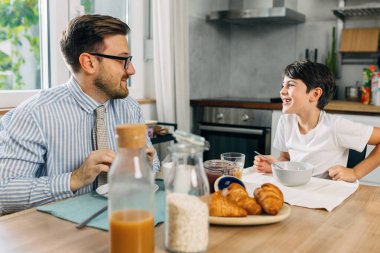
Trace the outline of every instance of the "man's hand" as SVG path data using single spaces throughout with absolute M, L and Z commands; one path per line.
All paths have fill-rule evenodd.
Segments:
M 340 165 L 336 165 L 338 166 L 334 166 L 328 170 L 329 174 L 330 177 L 334 180 L 344 181 L 349 182 L 355 182 L 358 178 L 356 174 L 355 173 L 354 169 L 350 169 Z
M 71 177 L 70 184 L 70 188 L 72 192 L 77 190 L 94 182 L 99 173 L 103 171 L 108 172 L 113 161 L 115 157 L 115 152 L 109 149 L 102 149 L 98 150 L 92 151 L 80 167 L 80 168 L 73 171 Z
M 147 147 L 145 150 L 147 157 L 148 162 L 152 165 L 153 165 L 153 158 L 155 153 L 155 149 L 152 147 Z

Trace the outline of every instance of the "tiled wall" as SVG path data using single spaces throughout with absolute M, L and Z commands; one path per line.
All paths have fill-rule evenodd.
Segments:
M 273 97 L 278 96 L 282 80 L 281 75 L 283 68 L 288 64 L 296 60 L 304 59 L 305 49 L 318 49 L 318 62 L 324 62 L 330 47 L 332 27 L 337 25 L 337 19 L 331 11 L 338 6 L 338 0 L 333 1 L 327 0 L 299 0 L 297 6 L 298 11 L 306 15 L 306 22 L 298 25 L 273 25 L 263 24 L 252 26 L 242 26 L 223 24 L 214 24 L 206 23 L 205 16 L 208 12 L 215 10 L 227 10 L 230 3 L 226 0 L 195 0 L 189 2 L 190 44 L 190 90 L 191 98 L 200 98 L 224 96 L 257 97 Z M 337 80 L 340 98 L 344 98 L 344 86 L 354 85 L 354 81 L 362 77 L 361 70 L 364 66 L 360 65 L 344 65 L 341 70 L 341 78 Z M 360 22 L 356 20 L 345 22 L 346 27 L 359 26 L 379 26 L 380 18 L 372 18 Z M 368 2 L 364 0 L 346 1 L 346 5 L 356 5 Z

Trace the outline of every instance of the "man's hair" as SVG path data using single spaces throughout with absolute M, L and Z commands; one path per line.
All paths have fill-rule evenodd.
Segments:
M 71 66 L 73 72 L 78 72 L 80 68 L 79 57 L 83 52 L 96 52 L 104 50 L 104 37 L 111 35 L 126 35 L 130 30 L 127 24 L 116 18 L 104 15 L 82 15 L 71 20 L 65 30 L 64 30 L 60 41 L 61 51 L 68 65 Z
M 333 75 L 326 65 L 309 61 L 296 61 L 286 66 L 283 74 L 290 78 L 295 79 L 300 79 L 306 84 L 308 93 L 310 90 L 319 87 L 322 89 L 322 94 L 316 106 L 321 110 L 327 105 L 335 93 L 335 79 Z

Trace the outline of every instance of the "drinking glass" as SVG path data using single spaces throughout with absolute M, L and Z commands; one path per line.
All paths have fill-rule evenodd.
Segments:
M 232 162 L 234 167 L 233 170 L 233 176 L 240 178 L 242 177 L 243 170 L 245 162 L 245 154 L 240 153 L 236 152 L 228 152 L 226 153 L 222 153 L 221 156 L 221 160 Z

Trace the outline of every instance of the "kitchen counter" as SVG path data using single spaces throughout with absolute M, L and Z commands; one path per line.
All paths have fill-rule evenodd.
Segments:
M 222 107 L 250 108 L 260 109 L 281 110 L 282 108 L 281 103 L 271 103 L 268 98 L 268 102 L 258 101 L 253 100 L 236 98 L 235 100 L 230 98 L 226 99 L 221 98 L 219 99 L 211 98 L 213 99 L 192 99 L 190 102 L 192 106 L 199 106 Z M 332 113 L 354 114 L 367 115 L 380 115 L 380 106 L 366 105 L 359 102 L 354 102 L 337 100 L 333 100 L 326 106 L 325 110 Z

